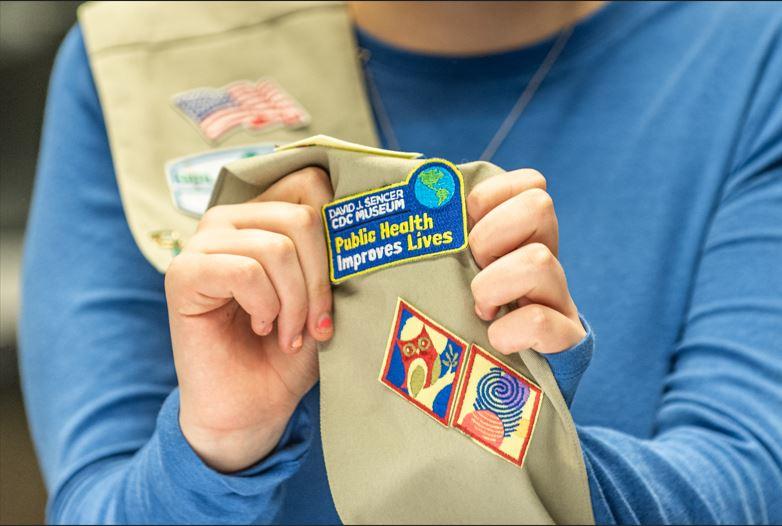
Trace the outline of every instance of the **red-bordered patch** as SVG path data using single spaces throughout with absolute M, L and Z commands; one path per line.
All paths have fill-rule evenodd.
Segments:
M 523 463 L 538 416 L 542 393 L 539 387 L 495 358 L 486 351 L 472 343 L 467 357 L 464 374 L 459 389 L 452 425 L 466 435 L 491 452 L 519 466 Z
M 397 303 L 379 380 L 390 389 L 423 411 L 444 426 L 448 426 L 451 420 L 452 410 L 458 384 L 462 371 L 462 366 L 467 350 L 467 343 L 400 298 Z

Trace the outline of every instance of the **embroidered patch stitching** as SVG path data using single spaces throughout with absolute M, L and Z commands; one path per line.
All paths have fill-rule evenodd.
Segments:
M 417 166 L 400 182 L 338 199 L 322 207 L 322 216 L 327 240 L 330 278 L 334 284 L 371 272 L 423 259 L 461 251 L 467 246 L 467 223 L 463 176 L 456 166 L 444 159 L 430 159 Z M 398 217 L 407 215 L 406 219 L 397 222 Z M 399 239 L 402 235 L 407 235 L 404 241 Z M 422 234 L 429 230 L 433 234 Z
M 237 81 L 218 88 L 204 87 L 188 90 L 174 95 L 171 100 L 173 107 L 193 125 L 208 143 L 214 144 L 225 138 L 228 133 L 242 129 L 249 132 L 263 132 L 280 127 L 299 128 L 309 124 L 312 118 L 301 105 L 274 80 L 267 78 L 262 78 L 255 82 L 244 80 Z
M 467 353 L 467 343 L 403 300 L 398 297 L 392 326 L 387 344 L 379 381 L 394 392 L 423 411 L 445 427 L 449 426 L 465 354 Z M 417 391 L 414 395 L 410 394 L 411 390 Z M 403 333 L 407 333 L 403 340 Z M 443 399 L 444 392 L 447 398 Z
M 489 451 L 519 466 L 523 464 L 537 420 L 542 394 L 541 389 L 532 382 L 495 358 L 479 346 L 472 344 L 466 359 L 466 365 L 457 400 L 453 426 Z M 476 360 L 486 360 L 480 378 L 474 379 Z M 467 400 L 472 404 L 471 410 L 465 407 Z
M 443 426 L 457 429 L 481 447 L 498 457 L 522 467 L 536 426 L 542 398 L 540 387 L 474 343 L 468 347 L 465 341 L 445 329 L 439 324 L 402 299 L 398 297 L 381 370 L 379 381 L 395 393 L 426 413 Z M 433 345 L 427 326 L 450 342 L 457 344 L 459 351 L 452 359 L 455 365 L 452 378 L 429 398 L 433 400 L 448 387 L 447 399 L 440 403 L 440 414 L 435 410 L 432 402 L 424 403 L 409 394 L 411 383 L 411 368 L 401 363 L 404 346 L 413 344 L 408 355 L 422 354 Z M 431 385 L 431 367 L 425 369 L 418 377 L 419 385 Z M 420 321 L 420 327 L 414 325 L 403 339 L 402 334 L 407 326 L 402 327 L 404 312 L 408 313 L 405 324 L 412 320 Z M 394 356 L 399 357 L 395 366 L 398 371 L 390 376 Z M 443 352 L 438 351 L 437 358 L 442 360 Z M 453 364 L 447 364 L 449 374 Z M 434 363 L 433 357 L 429 356 L 429 363 Z M 421 345 L 421 338 L 428 340 Z M 440 369 L 436 376 L 442 377 Z

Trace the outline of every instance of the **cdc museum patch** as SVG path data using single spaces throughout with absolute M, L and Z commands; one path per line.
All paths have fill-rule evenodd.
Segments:
M 459 251 L 467 245 L 467 229 L 463 178 L 456 166 L 445 160 L 433 159 L 424 162 L 411 172 L 403 182 L 339 199 L 324 206 L 322 210 L 328 244 L 331 282 L 338 283 L 357 275 L 403 263 Z

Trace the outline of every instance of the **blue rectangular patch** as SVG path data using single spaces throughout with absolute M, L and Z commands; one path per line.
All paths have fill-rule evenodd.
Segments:
M 329 253 L 330 276 L 332 283 L 339 283 L 351 277 L 394 265 L 462 250 L 467 244 L 467 229 L 463 178 L 457 167 L 446 160 L 432 159 L 424 162 L 411 172 L 403 182 L 339 199 L 324 206 L 322 210 Z

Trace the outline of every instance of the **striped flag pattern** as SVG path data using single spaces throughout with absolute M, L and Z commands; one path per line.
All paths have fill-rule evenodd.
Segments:
M 310 117 L 300 105 L 274 81 L 267 79 L 262 79 L 256 82 L 241 81 L 230 84 L 222 88 L 197 88 L 174 96 L 173 102 L 176 107 L 197 126 L 206 139 L 213 142 L 219 140 L 223 135 L 239 126 L 252 131 L 259 131 L 273 127 L 284 126 L 293 128 L 303 126 L 309 123 Z

